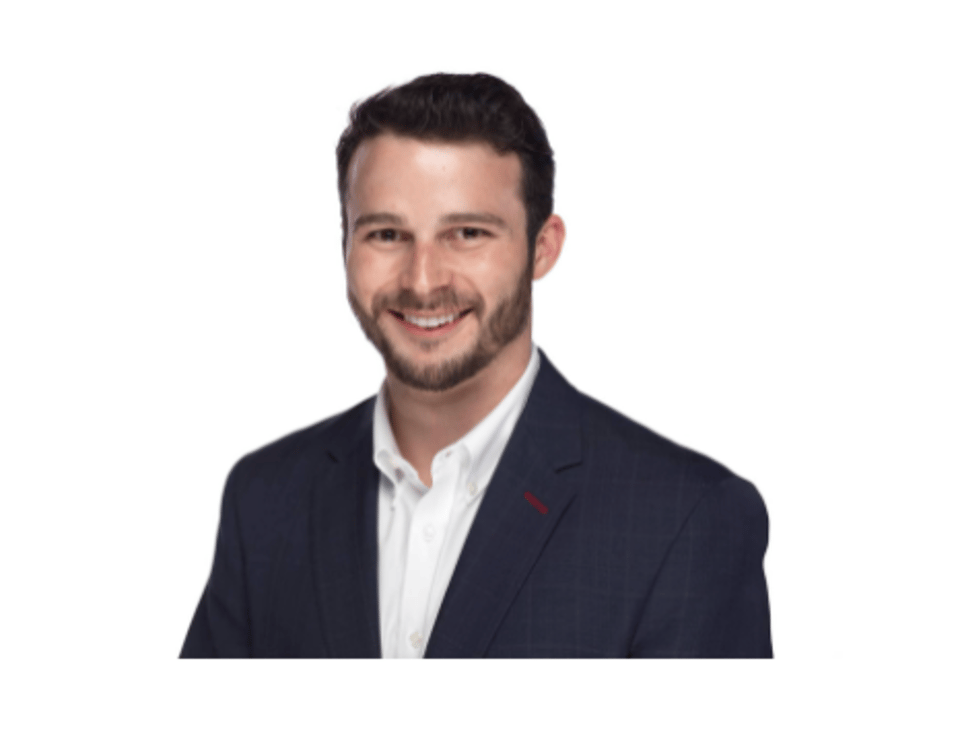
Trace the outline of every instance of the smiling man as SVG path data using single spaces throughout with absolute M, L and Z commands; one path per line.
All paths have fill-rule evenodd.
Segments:
M 362 329 L 383 357 L 387 374 L 378 394 L 348 411 L 249 454 L 233 468 L 225 490 L 213 569 L 183 646 L 183 657 L 771 657 L 769 609 L 763 567 L 768 532 L 765 506 L 753 486 L 705 456 L 679 447 L 573 389 L 532 342 L 532 283 L 552 270 L 566 238 L 562 220 L 552 210 L 554 158 L 541 122 L 515 89 L 490 75 L 435 74 L 386 90 L 355 106 L 337 150 L 347 297 Z

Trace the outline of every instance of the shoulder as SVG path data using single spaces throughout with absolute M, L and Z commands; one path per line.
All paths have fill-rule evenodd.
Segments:
M 628 496 L 630 504 L 638 510 L 671 516 L 674 522 L 683 522 L 694 510 L 741 518 L 766 524 L 766 509 L 757 489 L 717 460 L 674 442 L 594 399 L 580 393 L 583 434 L 583 458 L 591 475 L 599 480 L 591 484 L 591 491 L 601 486 L 608 487 L 620 497 Z
M 615 461 L 647 466 L 647 471 L 668 475 L 681 475 L 687 480 L 710 483 L 718 483 L 735 475 L 727 467 L 715 460 L 696 451 L 678 444 L 589 396 L 580 393 L 585 443 L 588 449 L 596 455 Z
M 538 436 L 538 443 L 555 465 L 565 464 L 564 455 L 576 456 L 575 462 L 582 462 L 592 492 L 610 491 L 609 499 L 642 504 L 692 508 L 704 492 L 714 487 L 725 487 L 729 482 L 740 483 L 755 489 L 721 463 L 696 451 L 678 444 L 573 387 L 541 351 L 541 369 L 528 403 L 528 425 Z
M 291 433 L 246 454 L 232 467 L 226 488 L 244 492 L 252 485 L 272 484 L 295 485 L 298 478 L 305 478 L 314 472 L 319 462 L 325 459 L 334 458 L 368 433 L 372 413 L 374 398 L 370 398 L 343 412 Z

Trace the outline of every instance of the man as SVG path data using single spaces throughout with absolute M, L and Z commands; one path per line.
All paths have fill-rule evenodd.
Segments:
M 378 94 L 354 107 L 337 152 L 348 300 L 364 332 L 384 358 L 387 376 L 377 397 L 244 457 L 232 470 L 225 489 L 213 569 L 183 646 L 183 657 L 770 657 L 769 603 L 762 564 L 767 541 L 767 515 L 755 488 L 711 460 L 671 443 L 573 389 L 531 341 L 531 283 L 551 270 L 564 244 L 564 222 L 552 212 L 554 158 L 541 122 L 515 89 L 490 75 L 436 74 Z

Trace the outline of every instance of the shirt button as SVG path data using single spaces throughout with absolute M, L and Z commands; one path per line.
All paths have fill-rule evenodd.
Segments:
M 418 651 L 422 646 L 423 642 L 423 635 L 419 632 L 415 632 L 409 636 L 411 647 Z
M 428 525 L 424 528 L 424 532 L 423 532 L 425 540 L 429 542 L 434 538 L 435 534 L 435 530 L 432 525 Z
M 468 490 L 469 494 L 471 497 L 476 495 L 478 491 L 478 490 L 477 486 L 473 483 L 469 483 L 471 484 L 468 484 Z

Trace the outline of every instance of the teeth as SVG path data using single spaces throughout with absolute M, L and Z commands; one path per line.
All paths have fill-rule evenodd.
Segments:
M 442 317 L 433 317 L 425 318 L 404 314 L 403 316 L 406 321 L 422 328 L 434 328 L 451 322 L 456 319 L 457 314 L 452 314 Z

